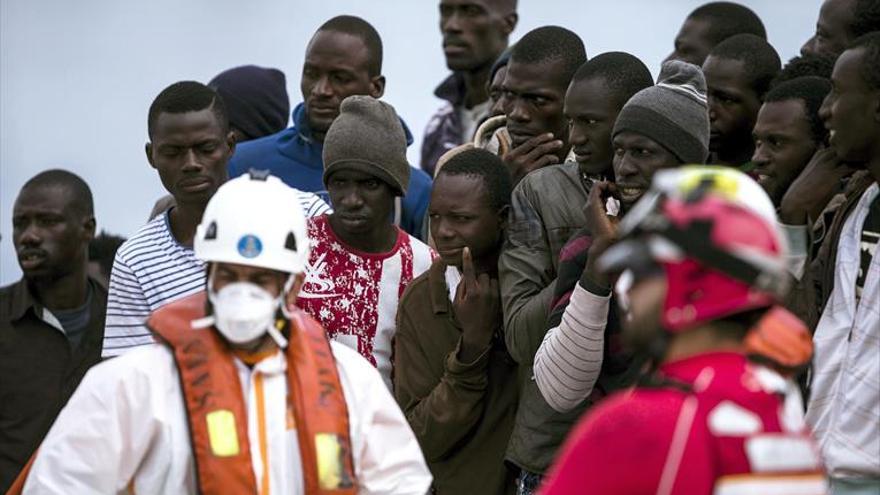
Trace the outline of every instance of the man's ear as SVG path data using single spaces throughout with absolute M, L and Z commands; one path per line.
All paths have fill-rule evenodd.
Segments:
M 305 273 L 300 273 L 295 276 L 294 282 L 289 292 L 286 293 L 284 297 L 284 304 L 286 308 L 291 308 L 295 305 L 297 298 L 299 292 L 302 287 L 304 281 Z
M 371 84 L 370 95 L 374 98 L 378 99 L 382 97 L 384 93 L 386 81 L 384 75 L 379 75 L 371 78 Z
M 237 142 L 236 136 L 234 131 L 230 130 L 227 134 L 226 139 L 227 145 L 229 149 L 229 158 L 234 154 Z
M 152 168 L 156 168 L 155 164 L 153 163 L 152 152 L 152 143 L 148 141 L 145 145 L 145 152 L 147 159 L 148 163 L 150 164 Z
M 96 230 L 96 221 L 94 216 L 90 214 L 83 222 L 83 229 L 85 240 L 88 242 L 92 240 L 95 236 Z
M 504 26 L 503 28 L 503 32 L 507 37 L 514 31 L 518 22 L 518 15 L 516 12 L 512 12 L 503 17 Z

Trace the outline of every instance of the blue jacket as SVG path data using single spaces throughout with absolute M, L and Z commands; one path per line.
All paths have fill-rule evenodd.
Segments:
M 323 182 L 322 143 L 312 139 L 306 116 L 305 106 L 301 103 L 293 110 L 293 126 L 274 134 L 239 144 L 229 163 L 229 177 L 233 178 L 243 174 L 252 168 L 268 170 L 290 186 L 305 191 L 316 193 L 329 203 L 331 203 Z M 431 178 L 423 171 L 410 166 L 411 172 L 407 192 L 402 201 L 401 228 L 420 239 L 426 238 L 423 231 L 432 183 Z M 407 145 L 412 144 L 413 138 L 405 123 L 401 120 L 406 135 Z

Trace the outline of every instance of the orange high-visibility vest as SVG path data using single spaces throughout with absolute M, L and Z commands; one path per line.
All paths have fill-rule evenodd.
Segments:
M 192 329 L 192 322 L 206 315 L 206 295 L 202 292 L 164 306 L 150 316 L 146 324 L 160 339 L 171 347 L 178 367 L 188 417 L 199 492 L 205 495 L 258 492 L 248 441 L 246 407 L 232 353 L 215 329 Z M 347 406 L 329 341 L 322 326 L 300 310 L 295 308 L 290 320 L 289 344 L 286 350 L 287 365 L 288 401 L 294 414 L 306 494 L 355 494 L 357 489 L 353 466 Z

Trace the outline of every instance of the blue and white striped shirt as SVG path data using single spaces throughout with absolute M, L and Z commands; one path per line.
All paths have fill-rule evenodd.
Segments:
M 109 285 L 102 357 L 116 356 L 132 348 L 153 343 L 153 338 L 144 323 L 150 313 L 169 303 L 204 289 L 205 283 L 205 263 L 196 258 L 193 250 L 178 243 L 170 229 L 167 211 L 149 222 L 119 248 L 115 257 Z M 318 216 L 330 211 L 329 206 L 315 194 L 302 192 L 299 203 L 307 217 Z

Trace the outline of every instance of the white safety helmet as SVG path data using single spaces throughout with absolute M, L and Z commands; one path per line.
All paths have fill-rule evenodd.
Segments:
M 277 178 L 265 172 L 253 170 L 223 184 L 209 201 L 195 235 L 194 248 L 196 257 L 207 262 L 231 263 L 266 268 L 293 274 L 304 273 L 308 259 L 310 244 L 307 233 L 306 219 L 300 205 L 297 192 Z

